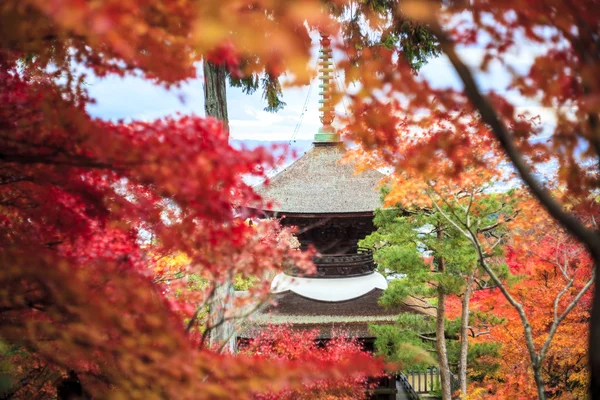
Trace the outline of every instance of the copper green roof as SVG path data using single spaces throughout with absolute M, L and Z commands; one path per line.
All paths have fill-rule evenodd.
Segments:
M 372 212 L 377 208 L 381 206 L 380 195 L 378 188 L 380 180 L 385 176 L 378 171 L 370 170 L 356 174 L 354 163 L 340 162 L 346 151 L 341 144 L 326 143 L 328 144 L 317 144 L 287 168 L 271 178 L 267 185 L 262 185 L 256 188 L 257 192 L 265 199 L 273 203 L 269 211 L 284 213 L 315 214 L 346 213 L 359 213 Z

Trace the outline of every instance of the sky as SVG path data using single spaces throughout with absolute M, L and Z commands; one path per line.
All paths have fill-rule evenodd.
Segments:
M 88 110 L 93 116 L 110 120 L 151 120 L 162 117 L 175 115 L 175 113 L 204 115 L 203 89 L 201 78 L 186 82 L 182 87 L 168 90 L 139 78 L 131 77 L 110 77 L 101 79 L 92 77 L 87 80 L 89 94 L 96 100 L 96 104 L 89 106 Z M 243 94 L 241 89 L 228 87 L 227 92 L 231 134 L 233 139 L 244 140 L 277 141 L 289 141 L 301 118 L 302 110 L 309 91 L 309 86 L 284 89 L 282 98 L 287 104 L 284 109 L 276 113 L 264 112 L 265 102 L 261 97 L 260 90 L 252 95 Z M 448 60 L 443 56 L 430 60 L 419 73 L 435 87 L 462 87 Z M 296 139 L 311 140 L 321 124 L 318 117 L 318 92 L 317 83 L 313 82 L 311 93 Z M 505 89 L 509 80 L 508 74 L 499 65 L 492 65 L 488 73 L 475 76 L 483 90 L 493 89 L 506 94 Z M 507 56 L 512 65 L 522 70 L 526 69 L 535 55 L 541 50 L 527 47 Z M 508 96 L 520 110 L 529 110 L 535 115 L 540 115 L 544 123 L 552 122 L 551 113 L 508 92 Z M 473 67 L 477 66 L 483 52 L 475 47 L 461 51 L 462 58 Z M 344 107 L 340 104 L 337 111 L 343 113 Z

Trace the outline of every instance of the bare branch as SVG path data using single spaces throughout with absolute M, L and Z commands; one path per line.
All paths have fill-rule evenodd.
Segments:
M 435 337 L 433 338 L 423 335 L 419 334 L 417 335 L 420 339 L 428 341 L 432 341 L 435 342 L 437 339 Z
M 486 335 L 491 333 L 490 330 L 482 331 L 476 333 L 472 327 L 468 327 L 468 328 L 471 333 L 472 334 L 468 335 L 474 338 L 481 336 Z
M 469 202 L 467 208 L 465 212 L 466 216 L 466 221 L 467 227 L 470 227 L 470 211 L 473 203 L 474 197 L 474 191 L 473 189 L 470 193 L 469 198 Z
M 506 237 L 502 236 L 498 238 L 497 239 L 489 248 L 488 251 L 489 252 L 485 254 L 487 255 L 486 256 L 492 255 L 489 253 L 491 252 L 501 243 L 502 243 L 505 238 Z
M 494 230 L 503 224 L 512 221 L 518 214 L 518 212 L 515 212 L 514 214 L 502 220 L 497 221 L 497 222 L 485 227 L 477 229 L 479 233 L 483 233 Z M 490 215 L 492 214 L 494 213 L 490 213 Z

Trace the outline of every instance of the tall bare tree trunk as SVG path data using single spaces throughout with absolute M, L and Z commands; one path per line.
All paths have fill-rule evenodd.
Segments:
M 209 312 L 209 324 L 216 327 L 210 332 L 210 341 L 213 346 L 222 346 L 222 351 L 234 353 L 235 349 L 235 337 L 232 324 L 224 321 L 226 317 L 226 311 L 231 308 L 231 304 L 234 294 L 233 281 L 227 280 L 223 283 L 218 285 L 215 291 L 214 301 Z M 219 66 L 206 61 L 203 63 L 204 79 L 204 92 L 205 110 L 206 116 L 215 117 L 223 122 L 223 126 L 229 136 L 229 128 L 227 106 L 227 97 L 226 93 L 227 83 L 227 69 L 223 66 Z
M 446 295 L 445 290 L 442 286 L 438 286 L 438 299 L 436 321 L 436 351 L 438 356 L 439 362 L 440 377 L 443 400 L 451 400 L 451 379 L 445 337 L 445 323 Z M 445 270 L 444 259 L 440 257 L 437 260 L 438 273 L 443 273 Z M 443 240 L 443 231 L 439 226 L 437 234 L 439 240 Z
M 459 381 L 462 398 L 467 398 L 467 362 L 469 338 L 468 332 L 470 311 L 469 306 L 476 269 L 474 269 L 468 276 L 465 290 L 462 301 L 460 335 L 460 346 L 459 369 Z
M 451 400 L 451 380 L 447 352 L 445 337 L 445 318 L 446 296 L 444 289 L 440 287 L 438 290 L 438 298 L 436 322 L 436 350 L 439 361 L 440 377 L 442 393 L 442 400 Z
M 227 81 L 227 71 L 225 67 L 214 64 L 206 61 L 203 63 L 204 79 L 204 95 L 206 116 L 214 117 L 222 121 L 225 129 L 229 133 L 229 125 L 227 107 L 227 97 L 226 93 Z

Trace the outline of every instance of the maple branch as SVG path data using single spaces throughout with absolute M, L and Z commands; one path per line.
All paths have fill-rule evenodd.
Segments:
M 479 228 L 478 231 L 479 233 L 483 233 L 494 230 L 495 229 L 503 224 L 507 222 L 509 222 L 516 218 L 519 212 L 517 211 L 512 215 L 508 217 L 507 217 L 503 220 L 498 220 L 497 222 L 482 228 Z M 503 208 L 501 208 L 497 211 L 489 213 L 489 215 L 492 215 L 500 211 Z
M 589 289 L 593 285 L 596 271 L 594 270 L 597 268 L 592 268 L 592 275 L 590 278 L 566 308 L 560 316 L 556 317 L 556 311 L 558 304 L 559 296 L 555 301 L 555 317 L 550 329 L 547 337 L 541 350 L 539 356 L 540 362 L 544 358 L 550 346 L 553 337 L 560 324 L 577 304 L 583 296 Z M 561 290 L 560 297 L 563 294 Z M 566 285 L 569 287 L 571 285 Z
M 469 229 L 472 241 L 476 249 L 480 266 L 485 270 L 497 287 L 508 301 L 518 313 L 522 323 L 526 340 L 526 344 L 534 369 L 538 369 L 540 365 L 540 359 L 537 354 L 534 345 L 532 329 L 522 305 L 511 295 L 487 262 L 483 252 L 482 247 L 476 235 Z
M 565 247 L 563 250 L 563 263 L 558 265 L 560 270 L 564 278 L 568 280 L 574 280 L 568 276 L 568 271 L 569 259 L 567 256 L 567 250 Z
M 186 332 L 188 332 L 188 334 L 195 323 L 198 318 L 199 315 L 202 310 L 207 304 L 208 300 L 213 298 L 217 287 L 217 285 L 213 284 L 212 283 L 212 287 L 206 299 L 206 300 L 197 306 L 192 317 L 186 326 Z M 205 342 L 203 338 L 202 343 Z M 203 337 L 204 339 L 204 334 Z
M 559 252 L 561 245 L 562 241 L 561 243 L 557 243 L 555 251 L 555 259 L 554 261 L 533 250 L 528 249 L 528 253 L 532 254 L 541 260 L 546 262 L 556 267 L 560 270 L 561 274 L 568 282 L 572 279 L 568 274 L 568 269 L 569 259 L 577 258 L 580 254 L 584 252 L 584 249 L 582 248 L 575 252 L 569 257 L 567 257 L 567 249 L 564 249 L 563 254 L 564 261 L 562 264 L 559 259 Z M 575 268 L 573 272 L 574 274 L 579 268 Z
M 502 243 L 505 238 L 505 236 L 500 236 L 494 243 L 490 248 L 489 246 L 488 253 L 485 255 L 491 255 L 491 252 L 501 243 Z
M 565 293 L 571 288 L 574 282 L 574 278 L 571 278 L 568 282 L 563 288 L 557 295 L 554 301 L 553 310 L 554 318 L 555 322 L 558 318 L 558 309 L 560 300 Z
M 496 287 L 492 287 L 488 286 L 489 282 L 489 281 L 475 277 L 474 281 L 477 286 L 479 287 L 474 290 L 487 290 L 495 288 Z
M 489 212 L 488 214 L 494 214 L 498 213 L 504 209 L 507 203 L 504 200 L 499 206 L 499 207 Z M 518 210 L 515 214 L 515 217 L 518 212 Z
M 455 70 L 463 83 L 465 92 L 474 108 L 479 112 L 483 121 L 490 127 L 492 132 L 517 170 L 521 178 L 533 194 L 547 210 L 551 216 L 564 226 L 576 236 L 600 259 L 600 238 L 592 231 L 586 227 L 572 215 L 565 211 L 548 190 L 541 185 L 535 178 L 529 166 L 515 145 L 508 130 L 489 101 L 481 92 L 469 68 L 456 53 L 455 45 L 438 22 L 433 21 L 431 27 L 439 41 L 442 50 L 448 57 Z
M 464 225 L 466 225 L 454 211 L 454 207 L 447 201 L 445 197 L 440 194 L 433 186 L 430 182 L 427 182 L 428 187 L 447 205 L 452 215 L 459 221 Z M 444 217 L 447 220 L 456 228 L 464 234 L 466 233 L 451 219 L 445 214 L 437 204 L 434 199 L 430 192 L 427 192 L 428 197 L 432 200 L 432 202 L 437 211 L 441 213 Z

